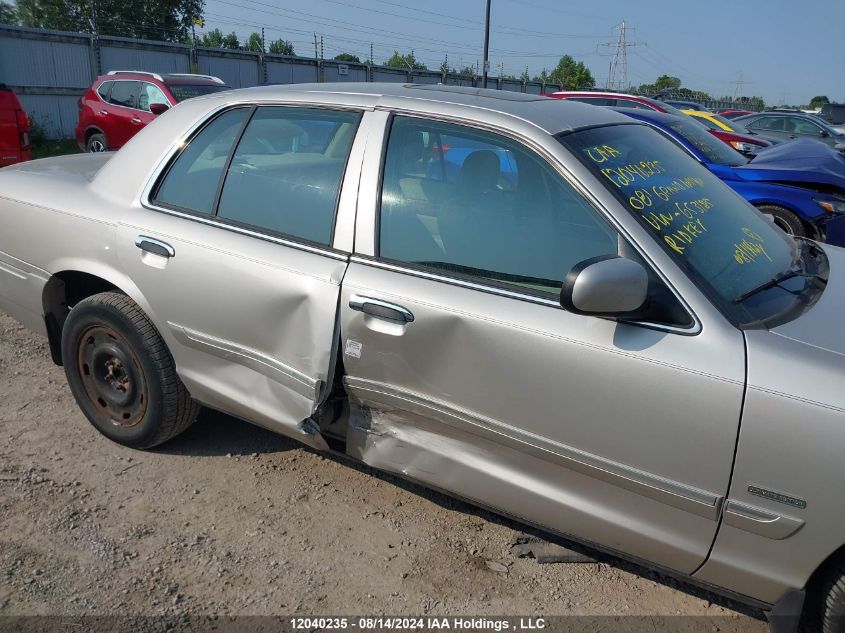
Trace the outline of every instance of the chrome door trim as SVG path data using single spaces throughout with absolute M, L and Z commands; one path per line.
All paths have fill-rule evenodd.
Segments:
M 721 495 L 671 480 L 553 441 L 486 417 L 380 382 L 346 376 L 343 382 L 348 394 L 360 401 L 362 405 L 377 409 L 386 407 L 408 411 L 459 429 L 511 447 L 605 482 L 714 521 L 718 519 L 723 499 Z
M 348 305 L 352 310 L 366 312 L 365 305 L 370 304 L 390 310 L 402 315 L 404 322 L 409 323 L 414 322 L 414 315 L 406 308 L 400 305 L 375 298 L 352 294 L 349 299 Z
M 310 377 L 277 359 L 250 348 L 191 329 L 168 321 L 169 328 L 178 341 L 192 348 L 235 363 L 248 367 L 314 402 L 318 402 L 322 381 Z
M 374 258 L 354 255 L 350 259 L 350 263 L 355 263 L 427 279 L 499 296 L 515 299 L 563 310 L 559 301 L 534 295 L 521 293 L 496 286 L 488 285 L 459 278 L 443 275 Z M 692 327 L 686 328 L 657 323 L 634 321 L 625 321 L 629 324 L 686 336 L 693 336 L 701 333 L 701 326 L 699 320 L 695 319 Z
M 140 235 L 136 238 L 135 243 L 136 247 L 143 249 L 143 243 L 146 242 L 159 247 L 166 252 L 168 257 L 175 257 L 175 249 L 170 244 L 152 237 Z
M 782 515 L 756 506 L 731 499 L 728 499 L 725 505 L 723 520 L 725 524 L 767 538 L 775 540 L 783 540 L 793 535 L 805 524 L 805 520 Z

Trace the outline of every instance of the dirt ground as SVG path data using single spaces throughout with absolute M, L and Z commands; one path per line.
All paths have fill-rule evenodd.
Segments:
M 708 616 L 695 631 L 766 631 L 761 615 L 638 568 L 600 555 L 598 563 L 541 565 L 510 550 L 519 525 L 468 505 L 345 461 L 320 455 L 288 439 L 219 414 L 206 411 L 187 433 L 154 451 L 140 452 L 124 448 L 100 436 L 80 414 L 66 385 L 62 369 L 51 364 L 45 342 L 0 313 L 0 617 L 22 615 L 175 615 L 404 614 L 553 616 L 557 615 L 650 616 L 649 630 L 677 630 L 677 621 L 654 616 Z

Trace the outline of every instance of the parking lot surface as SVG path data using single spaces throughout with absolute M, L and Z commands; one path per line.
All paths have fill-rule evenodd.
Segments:
M 140 452 L 119 446 L 99 435 L 82 417 L 65 383 L 63 369 L 51 364 L 45 342 L 0 313 L 0 554 L 0 616 L 37 614 L 144 615 L 215 614 L 227 615 L 316 614 L 558 615 L 647 616 L 654 619 L 647 630 L 766 631 L 759 614 L 602 555 L 597 563 L 540 565 L 533 558 L 518 558 L 511 546 L 519 524 L 385 475 L 313 452 L 288 439 L 207 410 L 187 433 L 154 451 Z M 661 616 L 708 616 L 694 621 Z

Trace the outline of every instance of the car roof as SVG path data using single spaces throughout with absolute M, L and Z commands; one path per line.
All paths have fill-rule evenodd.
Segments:
M 198 74 L 182 73 L 160 73 L 132 70 L 113 70 L 99 76 L 97 80 L 117 80 L 121 79 L 138 80 L 157 80 L 166 84 L 179 85 L 225 85 L 223 81 L 215 76 Z
M 623 97 L 636 100 L 641 99 L 648 99 L 648 97 L 637 95 L 633 95 L 625 93 L 610 92 L 604 91 L 558 91 L 551 94 L 558 95 L 570 95 L 604 97 Z
M 361 83 L 329 83 L 256 86 L 221 94 L 238 96 L 238 100 L 285 100 L 331 103 L 354 103 L 365 106 L 400 109 L 407 108 L 421 112 L 434 110 L 434 104 L 448 104 L 460 109 L 472 109 L 480 115 L 482 110 L 492 117 L 499 115 L 518 118 L 552 134 L 600 125 L 631 122 L 622 115 L 586 104 L 554 99 L 541 95 L 532 95 L 510 91 L 432 84 Z
M 654 110 L 649 110 L 638 108 L 616 107 L 608 108 L 625 115 L 640 119 L 656 122 L 667 126 L 672 123 L 679 121 L 684 122 L 687 115 L 682 116 L 661 112 Z

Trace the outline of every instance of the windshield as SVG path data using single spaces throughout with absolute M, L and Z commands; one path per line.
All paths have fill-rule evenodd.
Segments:
M 709 133 L 705 127 L 696 123 L 691 117 L 685 116 L 686 118 L 669 121 L 668 126 L 679 136 L 701 153 L 709 163 L 735 166 L 747 164 L 747 159 L 726 144 Z
M 798 277 L 739 301 L 743 295 L 801 263 L 801 250 L 793 240 L 705 168 L 664 136 L 645 126 L 623 124 L 579 131 L 557 136 L 608 188 L 624 206 L 722 310 L 739 325 L 755 324 L 796 308 L 796 295 L 804 291 L 807 279 Z
M 169 90 L 178 103 L 187 99 L 223 91 L 230 90 L 229 86 L 221 85 L 185 84 L 166 84 Z

